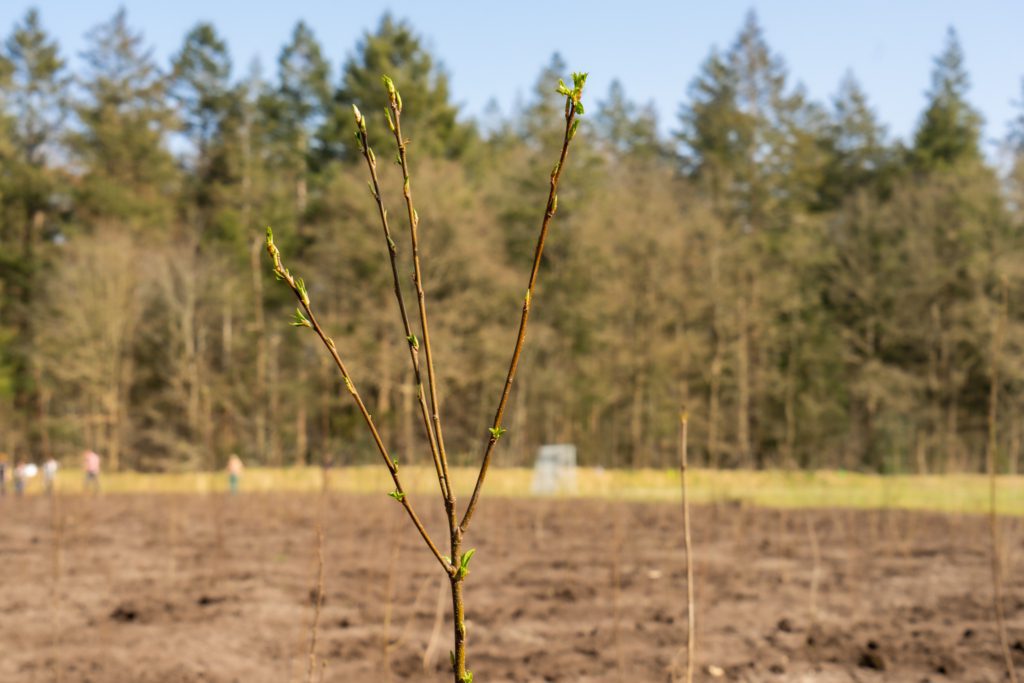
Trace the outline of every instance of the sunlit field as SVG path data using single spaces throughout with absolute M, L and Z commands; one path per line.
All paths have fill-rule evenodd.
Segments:
M 780 508 L 815 508 L 832 507 L 866 509 L 885 508 L 966 513 L 988 512 L 988 479 L 982 475 L 876 475 L 830 470 L 813 472 L 778 470 L 761 471 L 696 469 L 691 471 L 691 499 L 697 503 L 737 503 Z M 576 493 L 563 493 L 556 497 L 598 498 L 635 501 L 671 501 L 680 499 L 679 473 L 674 470 L 630 470 L 578 468 Z M 196 472 L 152 474 L 121 472 L 103 474 L 102 485 L 104 493 L 225 493 L 229 487 L 224 473 Z M 322 490 L 324 474 L 320 468 L 255 468 L 245 471 L 242 492 L 312 492 Z M 390 489 L 387 471 L 377 465 L 331 469 L 327 474 L 329 491 L 385 494 Z M 488 481 L 489 490 L 498 497 L 532 497 L 533 470 L 525 468 L 494 469 Z M 998 512 L 1005 515 L 1024 515 L 1024 476 L 1001 476 L 998 480 Z M 433 471 L 425 466 L 402 467 L 410 494 L 433 494 L 438 486 Z M 61 471 L 58 481 L 59 491 L 71 494 L 83 491 L 83 479 L 79 471 Z M 459 466 L 451 471 L 458 492 L 465 496 L 472 485 L 475 470 Z

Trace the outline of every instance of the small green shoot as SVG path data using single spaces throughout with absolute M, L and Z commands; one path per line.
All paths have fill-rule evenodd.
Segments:
M 308 294 L 303 278 L 299 277 L 295 279 L 295 285 L 300 295 L 301 299 L 304 304 L 308 306 L 310 302 Z
M 459 574 L 459 579 L 465 578 L 469 573 L 469 568 L 468 570 L 469 563 L 477 549 L 473 548 L 468 550 L 462 555 L 460 563 Z
M 297 307 L 294 313 L 294 319 L 290 324 L 295 327 L 312 327 L 311 323 L 300 308 Z

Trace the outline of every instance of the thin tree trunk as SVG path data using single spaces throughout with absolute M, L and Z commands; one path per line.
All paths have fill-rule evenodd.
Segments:
M 917 474 L 924 475 L 928 473 L 927 459 L 926 454 L 926 438 L 920 429 L 916 431 L 915 446 L 915 456 L 917 467 Z
M 304 216 L 307 208 L 308 200 L 308 186 L 306 176 L 306 157 L 308 150 L 308 145 L 305 133 L 300 133 L 297 143 L 296 149 L 298 162 L 297 167 L 297 175 L 295 185 L 296 217 L 296 224 L 301 235 L 304 225 Z
M 784 406 L 785 425 L 784 442 L 784 464 L 788 467 L 795 465 L 796 419 L 796 409 L 795 404 L 796 396 L 795 363 L 792 356 L 789 360 L 786 374 Z M 809 465 L 816 465 L 819 463 L 805 463 Z
M 39 359 L 34 359 L 32 365 L 34 389 L 33 404 L 35 427 L 40 456 L 44 458 L 50 457 L 51 451 L 47 419 L 48 409 L 46 395 L 43 389 L 43 382 L 42 369 Z
M 392 362 L 387 336 L 382 332 L 378 341 L 378 348 L 380 352 L 378 375 L 379 379 L 377 409 L 380 416 L 383 420 L 388 420 L 392 410 L 391 404 L 392 400 L 393 382 Z
M 630 433 L 632 458 L 632 467 L 639 468 L 646 466 L 646 455 L 643 451 L 643 402 L 644 388 L 642 375 L 635 376 L 631 405 Z
M 233 353 L 233 312 L 232 307 L 229 301 L 225 300 L 222 304 L 221 329 L 221 360 L 222 368 L 229 379 L 233 379 L 234 374 Z
M 958 405 L 955 394 L 951 399 L 946 411 L 946 420 L 945 437 L 947 452 L 947 460 L 952 463 L 958 472 L 964 472 L 966 463 L 962 459 L 962 454 L 958 442 Z
M 510 435 L 514 440 L 511 447 L 512 452 L 516 456 L 516 460 L 523 464 L 530 464 L 530 440 L 528 432 L 528 423 L 529 407 L 527 383 L 527 376 L 525 373 L 518 378 L 518 388 L 515 400 L 513 413 L 511 417 L 512 423 L 512 429 Z
M 214 403 L 211 396 L 207 398 L 207 416 L 208 422 L 207 427 L 210 432 L 208 439 L 212 447 L 216 443 L 216 448 L 232 452 L 237 451 L 238 414 L 233 401 L 221 407 L 219 411 L 225 423 L 220 432 L 221 439 L 214 432 L 213 425 L 215 421 L 214 414 Z M 221 345 L 221 366 L 229 386 L 235 386 L 238 380 L 233 359 L 233 343 L 234 321 L 233 307 L 226 298 L 222 306 Z M 211 447 L 211 451 L 216 450 Z
M 716 468 L 720 466 L 720 434 L 719 436 L 721 377 L 724 351 L 721 336 L 722 335 L 715 333 L 715 348 L 710 367 L 710 379 L 709 383 L 707 445 L 708 461 L 709 467 Z
M 308 456 L 309 452 L 308 439 L 308 412 L 306 402 L 306 396 L 302 395 L 297 399 L 296 422 L 296 451 L 294 459 L 294 465 L 301 465 L 308 464 Z M 301 386 L 306 386 L 308 380 L 305 366 L 303 365 L 299 371 L 299 381 Z
M 119 393 L 119 387 L 115 385 L 105 401 L 104 422 L 103 432 L 105 436 L 106 454 L 108 458 L 108 467 L 113 471 L 118 471 L 121 465 L 120 460 L 120 426 L 121 404 Z
M 1022 442 L 1021 426 L 1020 413 L 1018 409 L 1009 421 L 1010 425 L 1010 431 L 1008 455 L 1008 473 L 1015 476 L 1018 472 L 1018 465 Z
M 402 425 L 402 441 L 403 447 L 407 453 L 412 453 L 417 450 L 415 442 L 414 431 L 414 396 L 416 389 L 415 383 L 402 383 L 401 388 L 402 407 L 401 411 L 402 415 L 401 421 Z
M 736 417 L 737 421 L 737 452 L 741 465 L 750 466 L 750 370 L 749 354 L 750 348 L 747 301 L 741 299 L 739 309 L 739 338 L 737 342 L 737 366 L 738 396 Z
M 261 259 L 263 248 L 263 240 L 258 238 L 253 241 L 250 253 L 250 258 L 253 292 L 256 352 L 254 399 L 254 426 L 257 456 L 260 463 L 267 463 L 267 425 L 268 421 L 266 393 L 267 377 L 267 345 L 263 303 L 263 293 L 261 269 Z
M 270 337 L 269 352 L 269 363 L 267 388 L 268 392 L 269 414 L 276 417 L 280 416 L 279 354 L 280 340 L 280 334 L 275 334 Z M 271 421 L 267 423 L 268 431 L 268 461 L 273 466 L 278 467 L 282 466 L 281 449 L 278 431 L 276 427 L 276 421 Z

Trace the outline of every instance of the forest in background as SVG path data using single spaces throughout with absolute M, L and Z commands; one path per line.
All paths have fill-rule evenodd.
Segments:
M 374 458 L 354 408 L 313 336 L 289 326 L 294 303 L 273 278 L 262 242 L 269 224 L 293 269 L 303 275 L 377 420 L 404 462 L 426 462 L 386 254 L 353 131 L 351 103 L 366 113 L 377 158 L 390 159 L 380 74 L 391 74 L 402 93 L 423 239 L 425 277 L 449 448 L 456 464 L 471 462 L 484 442 L 513 341 L 525 278 L 563 125 L 556 83 L 570 70 L 556 53 L 516 110 L 469 119 L 453 104 L 445 70 L 409 23 L 387 14 L 364 35 L 338 70 L 326 60 L 312 28 L 298 22 L 271 73 L 233 68 L 228 48 L 213 25 L 197 23 L 168 64 L 158 64 L 123 10 L 92 30 L 76 72 L 34 11 L 28 11 L 0 45 L 0 449 L 17 458 L 70 457 L 94 447 L 114 469 L 174 470 L 220 468 L 233 451 L 252 464 L 357 463 Z M 752 12 L 726 50 L 711 50 L 694 79 L 667 70 L 663 86 L 679 93 L 678 117 L 661 127 L 652 106 L 632 102 L 621 83 L 589 96 L 545 256 L 528 343 L 508 414 L 498 464 L 529 464 L 538 443 L 575 442 L 583 465 L 659 467 L 675 462 L 679 409 L 689 410 L 692 459 L 711 467 L 835 467 L 876 471 L 973 471 L 983 467 L 991 399 L 995 395 L 1000 469 L 1017 472 L 1024 440 L 1024 110 L 1001 145 L 1006 161 L 997 168 L 982 150 L 980 114 L 971 106 L 964 54 L 952 29 L 917 89 L 927 85 L 928 101 L 910 141 L 892 139 L 854 75 L 837 76 L 837 93 L 826 103 L 812 101 L 769 45 Z M 401 198 L 398 168 L 384 163 L 385 201 L 397 211 Z

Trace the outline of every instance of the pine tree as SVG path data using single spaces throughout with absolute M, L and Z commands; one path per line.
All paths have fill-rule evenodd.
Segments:
M 231 61 L 226 44 L 217 33 L 214 27 L 207 23 L 200 23 L 193 27 L 186 36 L 182 48 L 172 59 L 171 84 L 170 92 L 181 107 L 184 131 L 192 143 L 197 157 L 197 165 L 201 169 L 208 163 L 209 149 L 217 135 L 231 104 Z
M 887 192 L 898 169 L 896 150 L 887 142 L 887 129 L 878 121 L 877 116 L 860 84 L 852 73 L 847 73 L 840 83 L 838 94 L 833 98 L 829 124 L 826 129 L 824 143 L 827 157 L 816 208 L 826 210 L 837 208 L 844 198 L 851 197 L 858 189 L 865 188 L 882 195 Z
M 330 106 L 330 66 L 323 54 L 322 48 L 309 26 L 300 20 L 293 29 L 289 43 L 282 48 L 277 61 L 277 86 L 261 93 L 260 102 L 261 115 L 271 157 L 267 160 L 290 183 L 292 198 L 292 221 L 303 226 L 309 203 L 310 181 L 314 171 L 316 134 L 326 122 Z
M 330 67 L 323 53 L 322 47 L 309 26 L 300 20 L 293 29 L 290 42 L 282 48 L 278 61 L 278 83 L 276 94 L 281 103 L 282 110 L 279 122 L 285 135 L 291 136 L 295 141 L 296 147 L 307 150 L 316 132 L 322 124 L 327 114 L 330 98 Z
M 404 99 L 417 104 L 403 114 L 403 132 L 412 142 L 415 155 L 459 158 L 469 150 L 476 136 L 473 126 L 460 121 L 457 106 L 451 102 L 448 74 L 441 63 L 426 48 L 409 23 L 386 13 L 382 17 L 375 31 L 364 33 L 352 55 L 347 58 L 342 68 L 341 83 L 336 93 L 332 120 L 323 132 L 326 148 L 334 155 L 350 159 L 358 158 L 358 151 L 350 133 L 351 105 L 355 104 L 373 118 L 374 125 L 369 128 L 370 145 L 380 150 L 386 143 L 389 133 L 382 112 L 386 105 L 386 94 L 381 83 L 381 74 L 389 75 L 400 89 Z
M 79 189 L 79 213 L 90 224 L 101 218 L 120 221 L 140 233 L 169 235 L 173 226 L 173 202 L 169 199 L 176 187 L 177 175 L 173 159 L 166 146 L 168 133 L 176 126 L 175 115 L 168 102 L 166 79 L 153 60 L 151 51 L 144 47 L 143 38 L 129 27 L 125 11 L 121 8 L 108 23 L 96 27 L 87 36 L 89 45 L 83 55 L 87 69 L 81 85 L 85 96 L 77 102 L 76 109 L 80 125 L 71 136 L 71 144 L 80 164 L 87 169 Z
M 0 317 L 13 326 L 16 338 L 9 350 L 13 364 L 14 405 L 24 419 L 30 455 L 36 459 L 49 453 L 49 445 L 45 424 L 46 412 L 41 383 L 42 375 L 39 356 L 35 353 L 38 342 L 34 310 L 43 299 L 44 280 L 42 276 L 50 260 L 48 245 L 62 226 L 63 208 L 56 196 L 63 180 L 53 165 L 66 115 L 69 78 L 56 41 L 47 35 L 35 10 L 30 9 L 5 42 L 1 60 L 9 78 L 0 84 L 0 100 L 10 121 L 8 154 L 0 154 L 4 167 L 0 197 L 2 258 L 0 272 Z
M 975 162 L 981 159 L 979 140 L 982 121 L 980 114 L 971 106 L 966 97 L 970 82 L 964 63 L 964 55 L 955 30 L 951 27 L 947 32 L 945 48 L 935 59 L 931 79 L 931 86 L 927 94 L 929 102 L 914 136 L 914 144 L 911 156 L 915 167 L 921 172 L 951 166 L 961 162 Z
M 241 151 L 238 138 L 242 124 L 241 115 L 243 89 L 231 85 L 231 61 L 227 46 L 211 24 L 201 23 L 189 31 L 181 49 L 172 59 L 170 93 L 178 104 L 182 119 L 184 132 L 191 144 L 184 163 L 191 169 L 185 184 L 186 201 L 184 211 L 197 226 L 197 237 L 225 242 L 244 248 L 239 221 L 231 196 L 237 193 L 241 178 Z
M 712 255 L 719 265 L 711 328 L 713 356 L 709 361 L 709 414 L 728 397 L 732 412 L 734 451 L 739 464 L 762 463 L 784 438 L 773 432 L 782 412 L 789 411 L 778 385 L 786 383 L 779 373 L 792 341 L 806 337 L 796 334 L 774 332 L 780 320 L 795 321 L 803 284 L 791 274 L 799 273 L 809 252 L 801 246 L 814 236 L 815 225 L 800 218 L 816 199 L 824 160 L 820 143 L 824 126 L 822 111 L 808 102 L 801 88 L 790 88 L 784 63 L 769 47 L 754 13 L 749 13 L 731 49 L 723 54 L 713 50 L 690 88 L 690 100 L 680 112 L 683 169 L 703 188 L 724 227 L 720 247 L 729 246 L 728 259 L 723 250 Z M 732 387 L 721 384 L 728 375 L 736 379 Z
M 652 103 L 640 107 L 628 99 L 620 81 L 614 79 L 609 88 L 607 98 L 599 103 L 595 119 L 598 133 L 608 147 L 609 151 L 614 155 L 650 158 L 664 157 L 668 156 L 668 150 L 659 137 L 657 115 Z

